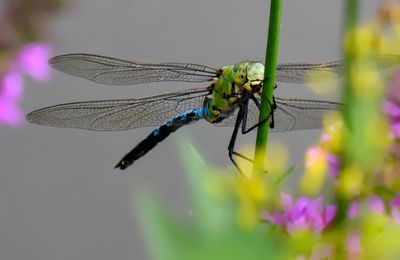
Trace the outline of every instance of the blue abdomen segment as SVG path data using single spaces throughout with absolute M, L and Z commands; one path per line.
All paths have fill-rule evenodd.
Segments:
M 138 159 L 145 155 L 146 153 L 152 149 L 159 143 L 182 126 L 189 124 L 203 118 L 208 114 L 206 109 L 200 108 L 195 109 L 191 109 L 184 112 L 167 121 L 155 129 L 143 140 L 132 150 L 126 155 L 123 158 L 115 167 L 116 168 L 125 169 L 132 164 Z

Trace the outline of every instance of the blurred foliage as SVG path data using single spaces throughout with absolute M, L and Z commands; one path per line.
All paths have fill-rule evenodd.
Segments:
M 236 214 L 239 203 L 228 190 L 229 185 L 223 182 L 213 170 L 209 168 L 192 147 L 185 147 L 184 152 L 188 181 L 191 194 L 191 213 L 190 218 L 180 222 L 163 206 L 148 194 L 142 194 L 138 201 L 140 205 L 138 210 L 147 235 L 151 253 L 154 259 L 241 259 L 277 259 L 287 252 L 281 250 L 270 230 L 270 226 L 265 223 L 258 223 L 251 227 L 243 227 L 237 220 Z
M 295 168 L 285 169 L 287 155 L 284 149 L 276 149 L 273 160 L 269 156 L 267 174 L 254 176 L 249 170 L 245 170 L 245 175 L 221 174 L 207 167 L 192 147 L 184 149 L 184 157 L 192 199 L 193 214 L 189 219 L 179 220 L 148 194 L 142 196 L 139 210 L 152 254 L 155 259 L 368 259 L 400 259 L 400 253 L 400 133 L 400 6 L 392 1 L 384 1 L 374 20 L 362 25 L 357 22 L 358 4 L 353 0 L 353 5 L 349 5 L 348 19 L 352 25 L 348 27 L 344 39 L 344 52 L 347 60 L 343 96 L 344 105 L 341 113 L 327 115 L 324 124 L 324 130 L 317 144 L 309 149 L 305 156 L 305 170 L 300 179 L 297 189 L 287 181 L 293 174 Z

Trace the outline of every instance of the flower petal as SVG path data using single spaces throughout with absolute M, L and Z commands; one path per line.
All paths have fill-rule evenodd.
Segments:
M 22 70 L 27 73 L 36 80 L 43 81 L 48 80 L 50 75 L 50 70 L 47 62 L 50 57 L 50 48 L 46 44 L 38 43 L 31 43 L 33 44 L 28 44 L 20 51 L 19 58 L 19 64 Z
M 21 78 L 20 74 L 19 74 L 15 72 L 9 72 L 4 75 L 1 87 L 1 94 L 3 98 L 11 100 L 18 100 L 22 94 L 23 88 L 22 78 Z
M 0 98 L 0 123 L 6 124 L 11 126 L 15 126 L 19 125 L 23 118 L 22 113 L 18 107 L 12 102 L 4 98 Z
M 359 210 L 360 203 L 357 201 L 353 201 L 349 206 L 348 210 L 347 215 L 350 219 L 353 219 L 357 217 Z
M 384 204 L 382 200 L 382 199 L 377 196 L 372 196 L 369 200 L 369 207 L 371 211 L 379 214 L 383 214 L 384 212 Z

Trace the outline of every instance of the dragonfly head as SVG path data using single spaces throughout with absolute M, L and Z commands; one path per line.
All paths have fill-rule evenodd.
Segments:
M 264 65 L 260 63 L 256 62 L 251 62 L 253 63 L 249 63 L 247 67 L 247 79 L 250 85 L 253 86 L 258 86 L 263 82 L 264 76 Z

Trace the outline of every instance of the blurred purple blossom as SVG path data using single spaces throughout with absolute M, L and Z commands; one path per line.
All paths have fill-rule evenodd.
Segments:
M 385 210 L 384 206 L 384 202 L 383 201 L 380 197 L 376 196 L 371 196 L 373 197 L 370 197 L 368 202 L 370 211 L 375 213 L 382 214 L 383 214 Z
M 322 197 L 312 200 L 305 197 L 300 197 L 294 204 L 290 195 L 282 193 L 281 198 L 284 212 L 271 214 L 267 212 L 263 212 L 262 216 L 265 219 L 276 225 L 284 227 L 289 233 L 293 233 L 297 231 L 311 231 L 320 232 L 330 224 L 336 213 L 336 206 L 330 205 L 324 207 Z
M 395 222 L 400 225 L 400 193 L 397 197 L 390 201 L 391 210 L 391 214 Z
M 0 123 L 12 126 L 16 126 L 20 123 L 22 118 L 22 114 L 18 106 L 13 102 L 9 100 L 1 98 L 0 96 Z
M 31 43 L 24 46 L 18 53 L 15 59 L 11 64 L 8 71 L 4 73 L 0 80 L 0 123 L 14 126 L 19 124 L 22 120 L 23 117 L 18 105 L 22 95 L 23 89 L 23 82 L 22 75 L 27 74 L 34 79 L 37 80 L 43 81 L 48 79 L 50 72 L 47 64 L 50 54 L 50 49 L 46 44 L 36 43 Z
M 340 161 L 339 156 L 333 154 L 328 152 L 326 155 L 327 165 L 330 172 L 333 177 L 337 177 L 339 173 L 340 167 Z
M 49 79 L 50 74 L 49 67 L 47 62 L 50 57 L 51 52 L 49 47 L 45 44 L 39 43 L 32 43 L 26 45 L 20 50 L 18 60 L 17 62 L 19 66 L 20 70 L 26 73 L 34 79 L 40 81 L 45 81 Z
M 3 77 L 2 86 L 2 96 L 7 99 L 12 100 L 18 100 L 22 94 L 23 89 L 23 85 L 21 76 L 19 73 L 13 72 L 9 72 Z
M 379 214 L 383 214 L 385 213 L 385 209 L 384 202 L 380 197 L 376 196 L 372 196 L 368 198 L 368 207 L 369 211 L 375 213 Z M 360 201 L 356 200 L 349 204 L 347 212 L 347 216 L 351 219 L 353 219 L 357 217 L 360 211 Z
M 7 72 L 3 77 L 0 83 L 0 123 L 15 126 L 20 122 L 22 118 L 22 114 L 17 105 L 20 99 L 22 92 L 22 81 L 21 77 L 18 73 L 12 72 Z
M 394 138 L 399 138 L 400 136 L 400 70 L 398 70 L 394 75 L 394 77 L 388 89 L 387 96 L 385 100 L 384 99 L 383 108 L 384 112 L 387 116 L 390 124 L 391 130 L 391 137 Z
M 348 254 L 348 258 L 346 259 L 359 259 L 359 257 L 362 251 L 361 240 L 361 238 L 360 233 L 356 232 L 354 232 L 349 235 L 348 236 L 346 242 L 346 247 Z
M 351 203 L 350 204 L 347 212 L 347 216 L 351 219 L 353 219 L 357 217 L 359 210 L 360 205 L 359 201 L 354 201 Z

